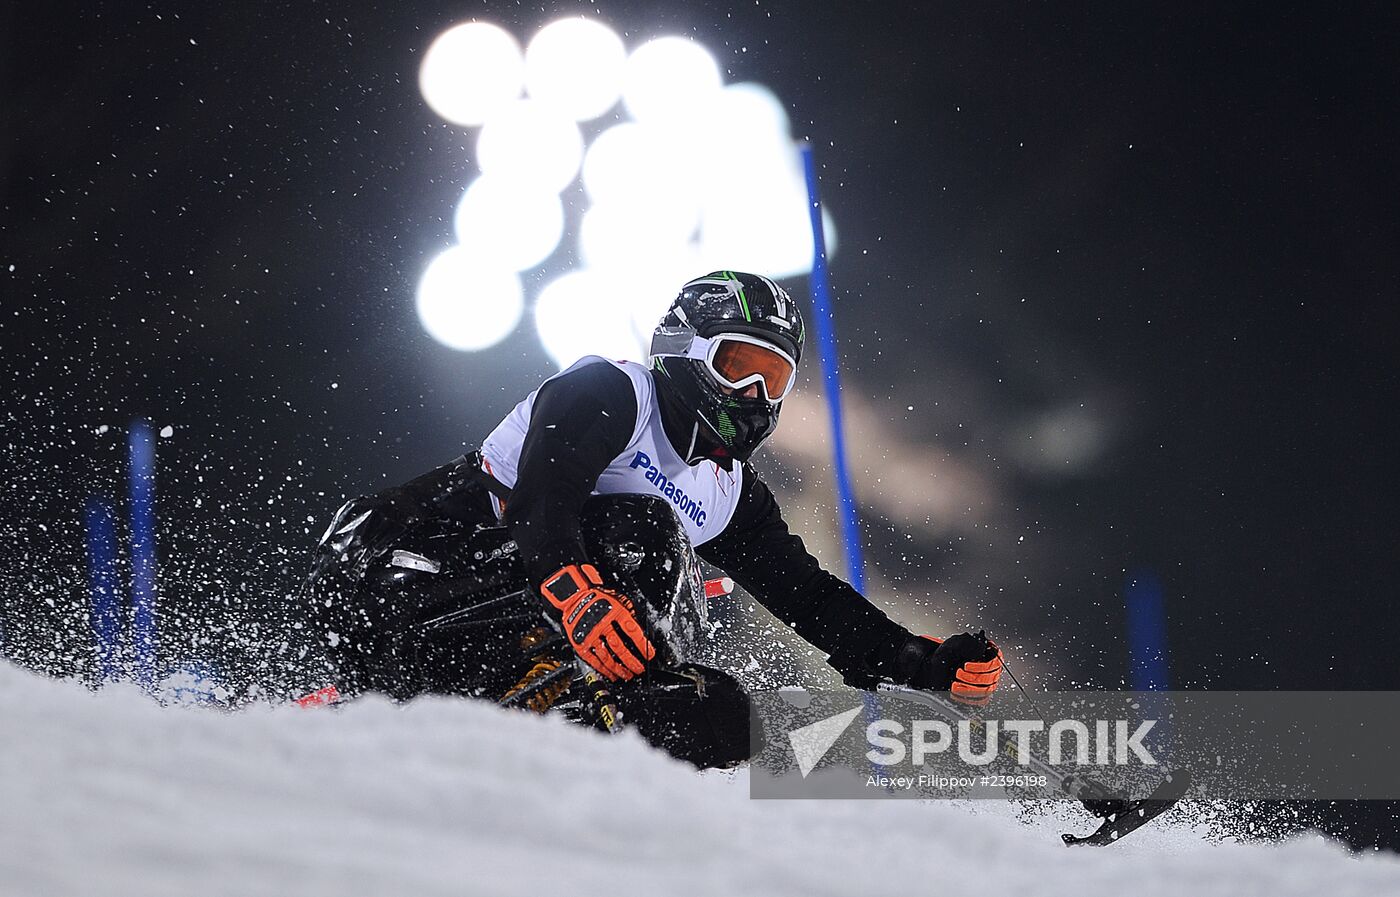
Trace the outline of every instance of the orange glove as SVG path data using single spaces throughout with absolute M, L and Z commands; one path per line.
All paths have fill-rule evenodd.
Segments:
M 593 564 L 567 565 L 549 577 L 540 587 L 541 593 L 560 614 L 564 632 L 575 651 L 586 663 L 609 680 L 628 680 L 645 671 L 645 663 L 655 657 L 655 649 L 644 634 L 635 616 L 632 602 L 623 595 L 603 587 L 601 578 Z
M 966 633 L 943 640 L 930 636 L 923 636 L 939 646 L 930 657 L 931 666 L 954 669 L 948 689 L 952 697 L 962 703 L 977 706 L 988 703 L 998 684 L 1004 665 L 1000 648 L 982 633 L 975 636 Z

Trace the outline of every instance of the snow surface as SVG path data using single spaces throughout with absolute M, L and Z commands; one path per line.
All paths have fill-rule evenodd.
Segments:
M 0 895 L 55 895 L 526 895 L 567 894 L 726 895 L 993 894 L 1128 897 L 1225 895 L 1400 894 L 1400 858 L 1389 855 L 1352 856 L 1315 836 L 1276 846 L 1208 843 L 1189 827 L 1165 826 L 1108 849 L 1068 849 L 1057 843 L 1062 821 L 1017 822 L 1002 804 L 900 801 L 750 801 L 745 774 L 698 774 L 625 735 L 614 739 L 546 718 L 461 700 L 423 699 L 402 707 L 370 698 L 337 710 L 255 709 L 232 713 L 200 707 L 160 707 L 131 686 L 92 692 L 78 684 L 43 679 L 0 663 Z

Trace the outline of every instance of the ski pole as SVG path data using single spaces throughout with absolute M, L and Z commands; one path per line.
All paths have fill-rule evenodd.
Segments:
M 598 721 L 609 734 L 619 734 L 623 729 L 622 718 L 615 699 L 607 687 L 606 683 L 599 674 L 580 659 L 576 660 L 579 678 L 587 694 L 586 704 L 595 712 Z

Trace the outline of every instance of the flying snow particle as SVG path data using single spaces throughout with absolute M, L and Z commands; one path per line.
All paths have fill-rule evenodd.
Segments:
M 173 426 L 167 425 L 160 430 L 159 433 L 160 437 L 165 438 L 170 438 L 174 434 Z

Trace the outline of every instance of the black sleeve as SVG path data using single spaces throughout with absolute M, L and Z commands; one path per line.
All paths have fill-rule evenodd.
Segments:
M 830 655 L 830 664 L 842 673 L 857 673 L 875 669 L 911 637 L 909 632 L 891 620 L 850 585 L 824 569 L 806 549 L 800 537 L 790 532 L 771 492 L 751 467 L 745 465 L 742 491 L 734 516 L 722 534 L 696 549 L 703 559 L 722 569 L 780 619 L 811 644 Z
M 591 364 L 549 381 L 541 389 L 532 408 L 530 425 L 521 450 L 516 481 L 503 516 L 521 550 L 531 583 L 539 583 L 563 566 L 587 561 L 579 520 L 581 509 L 607 465 L 626 448 L 635 427 L 637 406 L 633 385 L 627 375 L 607 363 Z

